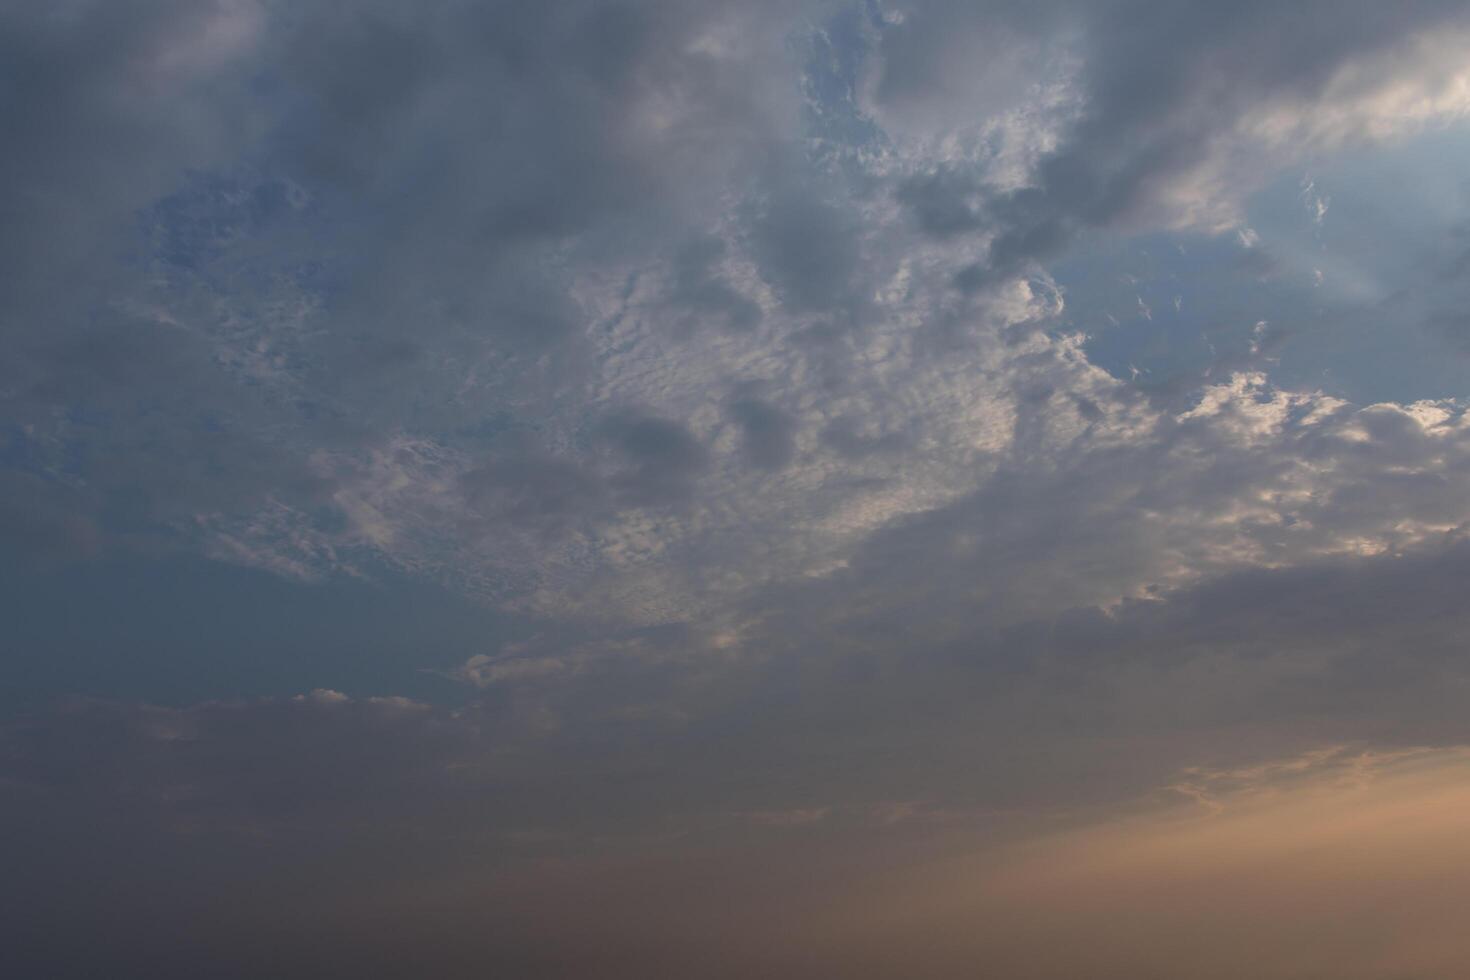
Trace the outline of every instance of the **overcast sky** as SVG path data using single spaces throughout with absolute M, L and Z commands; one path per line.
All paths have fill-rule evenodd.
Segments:
M 0 943 L 23 977 L 676 977 L 1449 980 L 1470 974 L 1470 602 L 1470 5 L 1462 0 L 911 0 L 0 0 Z

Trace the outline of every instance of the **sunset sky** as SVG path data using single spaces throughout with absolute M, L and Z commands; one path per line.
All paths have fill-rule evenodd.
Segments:
M 0 973 L 19 978 L 810 978 L 814 980 L 1458 980 L 1470 975 L 1470 72 L 1470 1 L 1454 0 L 0 0 Z

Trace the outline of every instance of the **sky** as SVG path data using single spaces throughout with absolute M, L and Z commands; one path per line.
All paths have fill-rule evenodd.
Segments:
M 0 794 L 0 946 L 21 977 L 563 977 L 1444 980 L 1470 975 L 1470 661 L 1470 3 L 1427 0 L 738 0 L 0 0 Z

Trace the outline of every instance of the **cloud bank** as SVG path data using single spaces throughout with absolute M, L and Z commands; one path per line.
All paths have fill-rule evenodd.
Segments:
M 388 961 L 424 975 L 731 975 L 1282 976 L 1458 976 L 1466 964 L 1445 911 L 1463 897 L 1464 589 L 1470 569 L 1470 427 L 1462 381 L 1470 15 L 1462 3 L 844 2 L 362 2 L 0 2 L 0 111 L 13 145 L 0 165 L 0 564 L 17 712 L 0 720 L 0 797 L 17 870 L 3 897 L 27 962 L 46 975 L 193 975 L 205 960 L 242 975 L 354 975 Z

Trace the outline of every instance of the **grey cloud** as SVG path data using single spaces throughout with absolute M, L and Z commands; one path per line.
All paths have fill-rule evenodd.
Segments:
M 610 484 L 627 505 L 638 507 L 675 502 L 686 498 L 693 492 L 692 482 L 708 467 L 708 452 L 696 437 L 678 422 L 639 411 L 626 411 L 615 414 L 600 425 L 598 435 L 611 452 Z
M 984 210 L 987 226 L 995 231 L 986 265 L 969 274 L 974 285 L 1022 272 L 1029 262 L 1049 258 L 1084 229 L 1167 217 L 1170 187 L 1219 151 L 1213 137 L 1227 133 L 1249 110 L 1277 101 L 1318 99 L 1337 70 L 1354 60 L 1383 54 L 1419 32 L 1465 24 L 1458 4 L 1425 2 L 1387 12 L 1374 3 L 1301 5 L 1284 16 L 1276 4 L 1160 5 L 1144 2 L 1107 4 L 971 5 L 938 2 L 915 4 L 899 24 L 883 28 L 879 42 L 883 61 L 875 92 L 879 105 L 890 103 L 906 112 L 929 96 L 943 102 L 945 92 L 968 76 L 983 77 L 985 62 L 975 63 L 974 52 L 988 44 L 1036 45 L 1054 34 L 1073 46 L 1083 65 L 1076 83 L 1086 99 L 1078 118 L 1063 125 L 1058 146 L 1039 157 L 1034 186 L 992 195 Z M 975 221 L 973 207 L 931 179 L 911 184 L 909 194 L 927 231 L 945 233 Z M 962 105 L 948 109 L 950 121 L 963 110 Z M 1254 174 L 1236 177 L 1248 185 Z
M 932 613 L 952 601 L 956 608 L 984 607 L 1002 619 L 1025 618 L 1046 609 L 1107 602 L 1106 593 L 1162 586 L 1178 571 L 1205 576 L 1225 572 L 1245 555 L 1299 556 L 1330 553 L 1365 534 L 1385 547 L 1435 537 L 1434 529 L 1462 524 L 1466 500 L 1455 475 L 1464 469 L 1466 444 L 1458 430 L 1442 431 L 1443 443 L 1400 408 L 1384 406 L 1352 412 L 1344 407 L 1318 419 L 1288 412 L 1269 445 L 1240 440 L 1232 425 L 1247 424 L 1252 410 L 1269 411 L 1249 397 L 1216 416 L 1160 418 L 1156 430 L 1122 445 L 1076 453 L 1049 476 L 1036 472 L 1055 394 L 1038 388 L 1029 408 L 1022 402 L 1014 460 L 974 493 L 873 533 L 830 586 L 875 612 L 891 600 L 900 609 L 917 602 Z M 943 585 L 915 599 L 911 566 L 956 561 L 950 600 Z M 1240 502 L 1254 498 L 1280 502 L 1252 517 L 1239 515 Z M 1331 473 L 1330 483 L 1307 487 L 1296 482 L 1308 472 Z
M 1470 313 L 1445 311 L 1432 314 L 1425 319 L 1424 324 L 1430 331 L 1442 337 L 1459 351 L 1470 353 Z
M 245 1 L 214 5 L 76 3 L 62 16 L 43 3 L 8 6 L 4 61 L 18 97 L 3 109 L 17 149 L 7 156 L 0 320 L 12 355 L 0 370 L 3 410 L 43 452 L 27 469 L 56 481 L 60 466 L 132 515 L 129 532 L 180 533 L 200 514 L 240 524 L 277 505 L 307 516 L 330 510 L 331 487 L 308 457 L 317 452 L 362 452 L 402 426 L 451 428 L 482 406 L 457 397 L 474 378 L 477 397 L 534 403 L 586 370 L 586 353 L 574 342 L 588 319 L 550 253 L 582 235 L 589 262 L 631 247 L 650 251 L 708 218 L 705 186 L 777 137 L 771 88 L 746 83 L 747 65 L 691 48 L 717 17 L 714 7 L 586 4 L 553 12 L 538 4 L 409 12 L 397 5 L 310 5 L 291 11 Z M 743 328 L 759 319 L 759 308 L 696 267 L 685 298 Z M 649 122 L 676 93 L 680 117 L 671 131 Z M 764 12 L 750 6 L 733 19 L 759 32 Z M 755 60 L 768 55 L 766 42 L 748 34 Z M 568 487 L 570 495 L 593 507 L 593 491 Z
M 982 189 L 972 177 L 954 170 L 942 168 L 931 173 L 909 178 L 899 185 L 896 194 L 898 201 L 911 209 L 920 229 L 927 234 L 943 237 L 974 231 L 984 226 L 985 220 L 979 209 Z
M 901 453 L 912 446 L 912 439 L 904 433 L 891 431 L 871 434 L 863 432 L 857 420 L 846 416 L 833 419 L 821 433 L 822 440 L 840 454 L 852 458 L 860 458 L 874 454 L 896 454 Z
M 407 429 L 481 460 L 489 445 L 466 421 L 513 405 L 530 418 L 570 401 L 594 399 L 603 331 L 636 316 L 708 319 L 747 332 L 764 319 L 754 288 L 725 270 L 752 262 L 807 345 L 818 376 L 835 392 L 864 383 L 843 333 L 856 322 L 877 323 L 874 288 L 895 276 L 907 236 L 881 236 L 872 205 L 895 192 L 930 233 L 998 232 L 986 264 L 956 257 L 961 287 L 993 286 L 1065 242 L 1076 228 L 1142 213 L 1153 184 L 1188 167 L 1192 152 L 1250 108 L 1284 94 L 1315 93 L 1335 67 L 1433 23 L 1449 9 L 1421 5 L 1387 19 L 1362 6 L 1333 11 L 1327 44 L 1319 46 L 1303 12 L 1257 51 L 1266 9 L 1151 11 L 1133 7 L 919 4 L 898 20 L 832 26 L 851 45 L 876 32 L 882 69 L 874 90 L 879 104 L 912 105 L 976 68 L 975 50 L 1007 49 L 1054 32 L 1083 55 L 1078 83 L 1092 98 L 1037 165 L 1040 185 L 979 200 L 964 165 L 946 161 L 865 173 L 853 161 L 890 152 L 872 130 L 852 130 L 847 170 L 801 145 L 792 98 L 799 86 L 780 40 L 793 21 L 777 7 L 582 4 L 552 13 L 539 4 L 437 8 L 430 16 L 395 5 L 307 6 L 290 14 L 240 3 L 189 14 L 148 4 L 98 61 L 83 58 L 109 34 L 100 6 L 54 23 L 17 7 L 17 44 L 81 64 L 98 80 L 35 69 L 62 103 L 122 91 L 126 108 L 90 132 L 112 149 L 94 152 L 37 124 L 14 181 L 33 200 L 104 180 L 73 169 L 112 156 L 136 175 L 107 207 L 86 205 L 89 214 L 138 217 L 150 239 L 135 276 L 113 261 L 54 295 L 91 297 L 58 328 L 28 332 L 5 376 L 14 414 L 34 422 L 59 403 L 100 401 L 148 388 L 176 417 L 138 439 L 89 429 L 84 441 L 113 462 L 170 440 L 190 452 L 204 442 L 194 431 L 225 433 L 207 470 L 222 474 L 218 506 L 245 518 L 282 473 L 278 497 L 303 512 L 333 495 L 304 462 L 315 453 L 367 453 Z M 971 308 L 923 292 L 953 269 L 919 262 L 902 330 L 969 332 Z M 648 498 L 659 467 L 684 497 L 697 465 L 637 459 L 612 441 L 627 498 Z M 163 65 L 197 35 L 231 42 L 145 91 L 123 84 L 140 65 Z M 849 112 L 857 53 L 830 50 L 832 99 Z M 638 292 L 642 279 L 672 284 L 668 309 Z M 97 305 L 151 323 L 123 328 L 95 320 Z M 666 277 L 638 272 L 669 255 L 668 241 L 685 243 Z M 567 496 L 596 512 L 599 494 L 584 486 Z M 853 461 L 868 443 L 830 432 Z M 785 454 L 777 437 L 758 456 L 771 465 Z M 1210 87 L 1244 78 L 1218 106 Z M 488 513 L 519 506 L 479 499 Z M 254 488 L 230 498 L 226 481 Z M 623 402 L 657 401 L 635 390 Z
M 742 430 L 744 438 L 744 452 L 751 463 L 760 469 L 775 470 L 783 467 L 790 462 L 795 451 L 795 425 L 791 417 L 776 407 L 757 397 L 747 395 L 736 398 L 730 405 L 730 413 Z
M 674 262 L 675 274 L 674 301 L 691 310 L 691 317 L 697 321 L 708 317 L 731 329 L 748 330 L 761 322 L 763 312 L 758 304 L 735 289 L 711 267 L 726 251 L 725 243 L 718 238 L 706 237 L 692 242 L 681 251 Z
M 15 347 L 7 413 L 14 426 L 12 467 L 50 485 L 53 499 L 91 499 L 91 519 L 105 523 L 111 532 L 97 539 L 98 544 L 123 542 L 131 535 L 184 532 L 195 516 L 217 510 L 250 514 L 271 498 L 303 507 L 322 505 L 329 491 L 326 482 L 312 471 L 304 453 L 263 436 L 262 429 L 283 418 L 281 410 L 254 391 L 236 385 L 219 363 L 207 339 L 187 328 L 118 314 L 94 316 L 84 328 L 58 329 L 58 336 Z
M 0 292 L 0 324 L 9 336 L 48 329 L 67 316 L 85 315 L 88 306 L 127 281 L 117 263 L 129 244 L 124 234 L 135 213 L 169 190 L 190 169 L 218 165 L 248 145 L 259 124 L 249 97 L 239 88 L 241 64 L 253 50 L 256 25 L 250 6 L 163 2 L 128 4 L 74 3 L 64 12 L 45 2 L 11 2 L 0 14 L 0 65 L 8 95 L 3 110 L 10 148 L 0 166 L 0 210 L 5 216 L 0 241 L 0 263 L 5 270 Z
M 852 314 L 855 302 L 853 278 L 859 262 L 859 231 L 851 217 L 821 198 L 819 189 L 798 184 L 782 187 L 760 206 L 752 221 L 753 252 L 765 278 L 773 284 L 789 308 L 798 313 L 839 310 Z
M 1013 69 L 1020 67 L 1013 59 L 1035 53 L 1024 46 L 1049 30 L 1063 28 L 1071 11 L 1067 4 L 999 1 L 978 4 L 943 0 L 904 7 L 902 17 L 881 25 L 883 63 L 873 92 L 879 104 L 896 106 L 907 112 L 922 112 L 937 99 L 949 111 L 961 100 L 960 110 L 984 116 L 1005 110 L 1023 95 L 1032 78 Z M 968 97 L 978 96 L 990 100 L 977 106 Z M 980 82 L 972 88 L 968 81 L 978 73 Z
M 596 474 L 568 460 L 530 450 L 505 454 L 467 473 L 463 479 L 471 506 L 494 522 L 508 521 L 518 526 L 531 525 L 554 531 L 564 529 L 569 523 L 595 514 L 605 506 L 606 489 Z
M 306 97 L 300 117 L 286 122 L 282 155 L 296 154 L 330 193 L 339 189 L 348 205 L 370 205 L 379 227 L 371 239 L 357 238 L 364 296 L 357 315 L 417 320 L 435 316 L 430 303 L 446 305 L 452 320 L 473 317 L 493 295 L 525 274 L 525 252 L 601 228 L 614 237 L 588 248 L 625 248 L 648 229 L 680 225 L 678 185 L 719 174 L 741 155 L 769 141 L 758 88 L 741 90 L 731 68 L 689 49 L 713 15 L 701 6 L 582 3 L 555 11 L 527 2 L 489 9 L 449 6 L 428 19 L 390 5 L 310 9 L 284 49 L 282 69 Z M 677 100 L 680 115 L 671 131 L 650 130 L 640 115 L 665 96 Z M 380 273 L 390 271 L 397 291 L 377 293 Z M 741 20 L 759 18 L 759 8 L 741 13 Z M 375 78 L 371 86 L 357 84 L 365 74 Z
M 727 15 L 715 7 L 575 5 L 554 15 L 536 4 L 484 10 L 449 5 L 430 17 L 390 4 L 303 8 L 287 18 L 246 4 L 240 44 L 201 70 L 212 81 L 195 94 L 143 99 L 117 123 L 148 149 L 128 213 L 164 198 L 141 218 L 150 236 L 149 283 L 99 293 L 145 326 L 82 323 L 26 336 L 25 355 L 7 369 L 15 415 L 42 420 L 57 403 L 107 401 L 145 388 L 168 405 L 169 424 L 71 431 L 128 484 L 148 483 L 138 446 L 174 443 L 184 454 L 210 442 L 218 495 L 197 502 L 242 521 L 272 500 L 305 514 L 340 496 L 321 454 L 369 454 L 407 430 L 467 459 L 484 459 L 492 441 L 466 421 L 506 410 L 532 419 L 596 397 L 604 331 L 632 318 L 709 320 L 741 331 L 797 329 L 815 377 L 836 393 L 865 384 L 855 346 L 844 338 L 854 323 L 877 323 L 874 287 L 896 275 L 908 236 L 881 235 L 871 205 L 894 191 L 932 234 L 998 230 L 988 261 L 958 273 L 963 288 L 992 286 L 1068 239 L 1074 226 L 1112 221 L 1079 194 L 1132 207 L 1092 170 L 1122 155 L 1088 150 L 1159 126 L 1161 143 L 1188 143 L 1234 116 L 1184 111 L 1204 95 L 1186 53 L 1166 58 L 1140 83 L 1132 51 L 1171 32 L 1248 76 L 1259 10 L 1210 24 L 1183 14 L 1148 19 L 1145 38 L 1121 37 L 1106 12 L 923 6 L 877 30 L 883 58 L 878 100 L 913 102 L 968 59 L 921 57 L 935 45 L 962 52 L 981 22 L 1022 39 L 1058 30 L 1085 47 L 1084 81 L 1098 91 L 1086 114 L 1039 163 L 1040 186 L 982 200 L 960 163 L 926 164 L 889 178 L 802 152 L 778 68 L 792 67 L 778 49 L 790 15 L 761 5 Z M 606 514 L 604 489 L 623 502 L 690 497 L 698 454 L 649 455 L 608 434 L 614 477 L 567 477 L 535 520 L 562 527 Z M 1284 67 L 1296 50 L 1284 41 L 1234 102 L 1310 88 L 1341 59 L 1375 48 L 1355 19 L 1313 72 Z M 951 353 L 953 337 L 975 330 L 967 303 L 923 292 L 952 271 L 941 262 L 918 268 L 904 322 Z M 838 422 L 827 431 L 843 460 L 875 460 L 924 426 Z M 492 524 L 527 511 L 515 476 L 484 471 L 473 506 Z M 758 467 L 789 458 L 781 423 L 736 409 Z M 135 25 L 141 50 L 209 25 L 160 13 Z M 730 273 L 753 264 L 781 305 L 781 326 L 767 325 L 753 286 Z M 1182 90 L 1160 110 L 1156 93 L 1134 105 L 1127 93 L 1153 83 Z M 60 35 L 81 50 L 101 22 L 81 17 Z M 638 271 L 663 262 L 670 240 L 683 243 L 666 277 Z M 671 284 L 667 307 L 640 293 L 642 280 Z M 159 481 L 185 471 L 177 455 L 156 461 Z M 1430 20 L 1429 7 L 1396 24 L 1400 34 Z M 888 151 L 876 142 L 848 147 L 855 159 Z M 621 403 L 657 402 L 656 391 L 620 393 Z M 180 187 L 180 173 L 214 164 L 214 171 Z M 166 123 L 182 128 L 167 140 L 149 132 Z M 749 42 L 721 49 L 722 29 Z M 170 520 L 188 519 L 187 507 L 163 507 Z M 870 28 L 843 27 L 855 45 Z M 569 410 L 562 435 L 581 424 Z M 1164 152 L 1160 173 L 1178 169 Z M 567 460 L 590 474 L 590 459 Z

